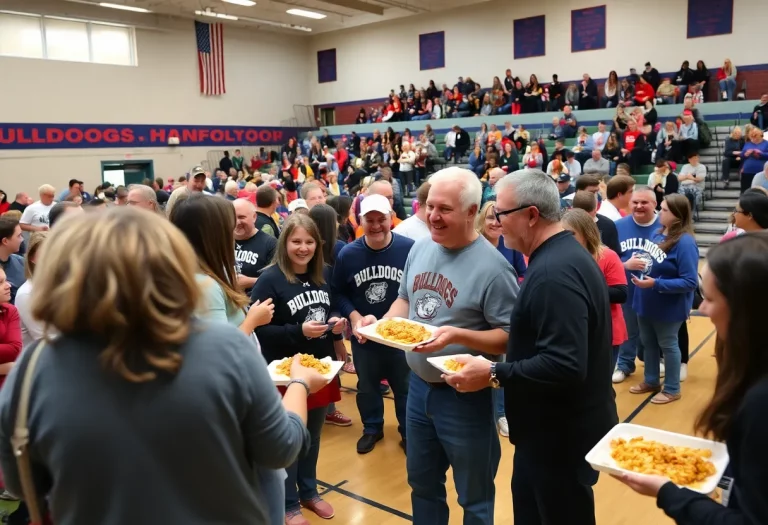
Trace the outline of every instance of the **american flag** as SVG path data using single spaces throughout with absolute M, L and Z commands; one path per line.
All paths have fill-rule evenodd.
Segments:
M 200 92 L 206 96 L 226 94 L 225 84 L 223 44 L 223 25 L 219 23 L 211 24 L 195 21 L 200 82 Z

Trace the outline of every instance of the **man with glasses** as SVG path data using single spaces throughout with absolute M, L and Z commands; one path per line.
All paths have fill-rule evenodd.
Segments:
M 504 177 L 497 185 L 496 218 L 501 224 L 505 245 L 530 257 L 524 285 L 512 311 L 506 362 L 498 363 L 469 358 L 457 358 L 466 366 L 445 380 L 459 392 L 481 391 L 490 386 L 504 389 L 510 440 L 515 446 L 512 486 L 515 523 L 533 523 L 590 525 L 595 523 L 593 491 L 598 475 L 584 459 L 585 455 L 618 421 L 614 392 L 610 381 L 611 327 L 608 293 L 602 273 L 590 255 L 560 223 L 559 192 L 551 177 L 538 170 L 521 170 Z
M 481 355 L 496 362 L 504 352 L 509 338 L 509 319 L 519 290 L 514 269 L 495 248 L 475 231 L 474 225 L 482 197 L 482 186 L 474 172 L 463 168 L 451 167 L 432 175 L 426 205 L 431 237 L 417 241 L 410 252 L 403 271 L 398 296 L 384 317 L 403 317 L 434 326 L 433 339 L 405 355 L 411 370 L 406 412 L 407 430 L 407 473 L 412 492 L 413 522 L 419 524 L 448 525 L 449 513 L 444 482 L 448 468 L 452 467 L 459 502 L 464 512 L 464 524 L 492 525 L 494 520 L 495 487 L 494 480 L 501 457 L 491 390 L 488 384 L 478 392 L 467 393 L 460 387 L 458 393 L 447 385 L 440 372 L 427 361 L 427 357 L 463 354 Z M 371 324 L 376 319 L 367 315 L 355 328 Z

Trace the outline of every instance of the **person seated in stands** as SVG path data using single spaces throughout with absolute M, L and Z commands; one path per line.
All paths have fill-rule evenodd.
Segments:
M 509 104 L 512 114 L 516 115 L 521 113 L 525 96 L 525 89 L 521 80 L 516 78 L 513 89 L 508 96 L 507 104 Z M 501 115 L 504 111 L 498 111 Z
M 533 113 L 542 111 L 542 98 L 543 90 L 539 83 L 535 74 L 532 74 L 527 85 L 526 84 L 523 105 L 523 113 Z
M 611 170 L 609 160 L 603 157 L 603 152 L 599 149 L 596 148 L 591 151 L 591 157 L 584 163 L 583 172 L 585 174 L 595 174 L 603 176 L 608 176 Z
M 523 157 L 523 162 L 524 166 L 531 169 L 535 169 L 542 170 L 544 160 L 541 152 L 538 143 L 534 142 L 526 150 L 526 152 Z
M 606 128 L 606 123 L 603 121 L 598 121 L 598 129 L 592 136 L 593 145 L 593 149 L 598 149 L 602 151 L 606 145 L 610 134 Z
M 716 77 L 719 83 L 720 93 L 720 100 L 730 101 L 734 100 L 734 95 L 736 88 L 737 67 L 732 64 L 731 60 L 726 58 L 723 65 L 718 71 Z
M 654 103 L 654 99 L 650 99 L 645 102 L 642 110 L 644 119 L 644 124 L 650 125 L 654 130 L 658 121 L 658 114 L 655 108 Z
M 634 118 L 630 118 L 627 123 L 627 129 L 622 136 L 621 151 L 621 155 L 617 162 L 621 162 L 629 164 L 633 172 L 637 172 L 637 165 L 636 161 L 633 161 L 632 153 L 637 146 L 639 142 L 644 142 L 644 137 L 641 130 L 638 129 L 637 124 Z
M 566 138 L 574 138 L 576 135 L 578 127 L 578 122 L 575 116 L 573 115 L 571 106 L 567 104 L 564 108 L 563 116 L 560 123 L 563 128 L 563 136 Z
M 578 108 L 580 103 L 579 89 L 575 83 L 570 83 L 567 88 L 564 97 L 564 107 L 569 106 L 573 108 Z
M 688 163 L 683 166 L 678 174 L 679 192 L 688 198 L 694 216 L 694 220 L 698 220 L 698 211 L 700 206 L 703 201 L 703 195 L 705 188 L 707 170 L 705 166 L 701 164 L 698 152 L 691 152 L 688 157 Z
M 634 97 L 634 86 L 626 78 L 621 81 L 619 92 L 619 105 L 627 107 L 633 105 Z
M 661 210 L 661 204 L 666 196 L 672 194 L 677 193 L 679 188 L 679 182 L 677 177 L 673 171 L 670 164 L 666 159 L 657 157 L 653 174 L 648 178 L 648 186 L 653 190 L 656 197 L 656 209 Z
M 555 147 L 552 153 L 552 157 L 553 159 L 556 155 L 560 155 L 561 160 L 565 160 L 568 150 L 564 144 L 564 139 L 559 139 L 555 141 Z
M 571 182 L 571 178 L 569 174 L 565 172 L 563 172 L 554 178 L 556 182 L 559 194 L 561 200 L 570 195 L 575 194 L 575 189 Z M 562 207 L 562 201 L 561 204 Z
M 359 111 L 358 115 L 356 119 L 356 124 L 364 124 L 369 122 L 368 117 L 364 108 L 361 107 Z
M 656 99 L 657 103 L 662 104 L 672 104 L 676 103 L 676 87 L 672 83 L 670 78 L 664 78 L 657 91 L 656 92 Z
M 752 191 L 759 190 L 765 192 L 766 195 L 768 195 L 768 161 L 764 165 L 763 171 L 756 174 L 752 181 L 751 186 Z M 750 192 L 748 189 L 742 196 L 742 197 Z
M 455 163 L 458 163 L 460 158 L 464 157 L 464 156 L 469 149 L 471 145 L 469 133 L 457 125 L 454 125 L 452 129 L 455 133 L 455 146 L 454 157 Z
M 509 139 L 505 139 L 502 141 L 503 149 L 501 156 L 499 158 L 499 166 L 508 173 L 511 173 L 519 169 L 519 158 L 517 149 L 513 141 Z
M 565 174 L 570 175 L 569 171 L 564 162 L 558 153 L 547 165 L 546 173 L 551 176 L 554 180 L 558 180 L 560 176 Z M 569 182 L 571 179 L 569 176 Z
M 679 129 L 677 138 L 673 142 L 671 150 L 667 158 L 679 163 L 686 159 L 690 154 L 699 150 L 699 136 L 698 127 L 694 119 L 693 112 L 689 110 L 684 110 L 682 118 L 683 122 Z
M 435 97 L 432 102 L 432 106 L 431 119 L 436 120 L 443 118 L 444 114 L 444 110 L 443 105 L 439 97 Z
M 483 174 L 485 163 L 485 159 L 484 150 L 480 143 L 476 143 L 472 152 L 470 153 L 468 162 L 469 164 L 469 169 L 472 171 L 480 178 Z
M 563 126 L 561 126 L 561 120 L 557 117 L 553 117 L 551 130 L 548 136 L 549 140 L 555 140 L 563 138 Z
M 488 143 L 493 144 L 497 146 L 501 143 L 502 137 L 502 133 L 498 129 L 497 125 L 492 123 L 490 131 L 488 133 Z
M 575 180 L 579 178 L 582 172 L 581 164 L 575 159 L 575 155 L 573 151 L 566 151 L 565 153 L 566 157 L 565 162 L 565 166 L 572 177 Z
M 652 101 L 655 97 L 655 91 L 653 87 L 644 77 L 640 77 L 640 81 L 635 85 L 635 91 L 634 100 L 637 106 L 644 106 L 646 101 Z
M 710 74 L 705 64 L 702 60 L 698 60 L 693 75 L 693 86 L 696 86 L 703 95 L 702 103 L 708 100 L 707 92 L 710 79 Z
M 564 92 L 562 84 L 559 82 L 557 74 L 552 74 L 552 82 L 547 87 L 549 99 L 547 106 L 547 111 L 560 111 L 564 104 Z
M 656 141 L 656 159 L 667 158 L 674 142 L 677 140 L 678 134 L 678 130 L 674 121 L 667 121 L 657 134 Z
M 603 95 L 601 98 L 601 107 L 606 108 L 610 108 L 618 106 L 619 102 L 619 80 L 616 71 L 611 70 L 609 74 L 608 78 L 604 84 L 604 90 Z
M 498 157 L 495 155 L 486 155 L 486 161 L 484 165 L 483 174 L 480 180 L 485 183 L 488 180 L 490 172 L 493 170 L 500 169 L 498 165 Z
M 735 126 L 731 132 L 730 136 L 725 142 L 723 155 L 721 179 L 725 184 L 725 188 L 728 189 L 730 182 L 730 173 L 733 168 L 740 169 L 742 162 L 742 151 L 745 143 L 742 131 L 739 126 Z
M 515 130 L 510 121 L 506 121 L 504 124 L 504 128 L 502 132 L 503 137 L 510 138 L 508 139 L 514 140 L 514 138 Z
M 444 157 L 447 162 L 453 157 L 456 146 L 456 133 L 455 129 L 450 129 L 444 137 L 445 146 L 444 153 Z
M 511 108 L 511 103 L 508 103 L 507 100 L 504 87 L 498 77 L 494 77 L 490 93 L 491 102 L 494 108 L 494 114 L 500 114 L 509 112 Z
M 683 100 L 688 91 L 689 86 L 694 83 L 694 75 L 693 71 L 689 66 L 689 61 L 686 60 L 682 62 L 681 68 L 675 76 L 674 83 L 678 90 L 678 101 Z
M 761 96 L 759 103 L 754 107 L 752 115 L 749 122 L 763 131 L 768 131 L 768 92 L 764 92 Z
M 640 78 L 645 81 L 652 86 L 653 90 L 657 90 L 660 84 L 660 76 L 659 71 L 652 67 L 651 62 L 646 62 L 645 69 L 642 74 Z
M 579 86 L 579 100 L 578 107 L 583 110 L 590 109 L 598 109 L 598 90 L 597 85 L 593 79 L 589 75 L 585 73 L 582 81 Z
M 582 126 L 578 128 L 577 142 L 573 149 L 576 154 L 575 158 L 582 166 L 590 158 L 592 149 L 594 148 L 593 138 L 587 131 L 586 127 Z
M 486 93 L 483 98 L 481 107 L 480 114 L 484 116 L 490 116 L 494 114 L 494 107 L 491 101 L 491 97 L 489 93 Z
M 421 121 L 422 120 L 429 120 L 432 115 L 433 104 L 430 98 L 427 97 L 423 90 L 421 91 L 416 91 L 414 100 L 417 107 L 416 115 L 412 116 L 411 120 Z

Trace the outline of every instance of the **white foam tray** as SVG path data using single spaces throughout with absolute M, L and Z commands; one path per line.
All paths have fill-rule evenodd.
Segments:
M 611 441 L 620 438 L 627 440 L 638 437 L 666 444 L 672 446 L 682 446 L 701 449 L 708 449 L 712 450 L 712 457 L 708 459 L 715 465 L 716 473 L 697 486 L 690 486 L 685 488 L 704 494 L 710 494 L 715 490 L 729 462 L 729 456 L 725 444 L 705 439 L 632 424 L 620 423 L 613 427 L 593 448 L 585 457 L 595 470 L 611 474 L 619 475 L 633 472 L 619 467 L 615 460 L 611 456 Z
M 431 338 L 426 341 L 416 344 L 408 344 L 395 342 L 387 339 L 379 335 L 376 331 L 376 327 L 382 322 L 388 320 L 400 320 L 423 326 L 432 334 L 436 328 L 436 327 L 415 321 L 398 317 L 395 317 L 387 319 L 380 319 L 375 323 L 361 328 L 357 331 L 368 340 L 401 350 L 408 352 L 413 351 L 416 347 L 424 344 L 432 340 Z
M 447 375 L 451 375 L 457 373 L 457 372 L 450 370 L 445 367 L 445 361 L 459 357 L 475 357 L 473 358 L 489 361 L 488 359 L 482 356 L 473 356 L 470 354 L 458 354 L 454 355 L 447 355 L 432 357 L 428 357 L 427 360 L 430 364 L 442 372 Z
M 275 360 L 268 364 L 268 370 L 273 383 L 277 386 L 287 386 L 291 379 L 289 376 L 280 374 L 276 371 L 278 366 L 282 360 Z M 344 361 L 334 361 L 329 357 L 321 359 L 322 362 L 329 363 L 332 369 L 327 374 L 323 374 L 323 377 L 329 382 L 336 376 L 344 365 Z

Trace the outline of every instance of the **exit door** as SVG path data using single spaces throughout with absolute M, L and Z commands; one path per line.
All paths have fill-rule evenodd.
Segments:
M 335 108 L 320 108 L 320 115 L 321 123 L 323 127 L 330 126 L 335 126 Z
M 149 160 L 145 161 L 101 161 L 102 182 L 109 182 L 116 186 L 128 186 L 132 184 L 141 184 L 147 179 L 151 181 L 154 180 L 154 174 L 153 161 Z

